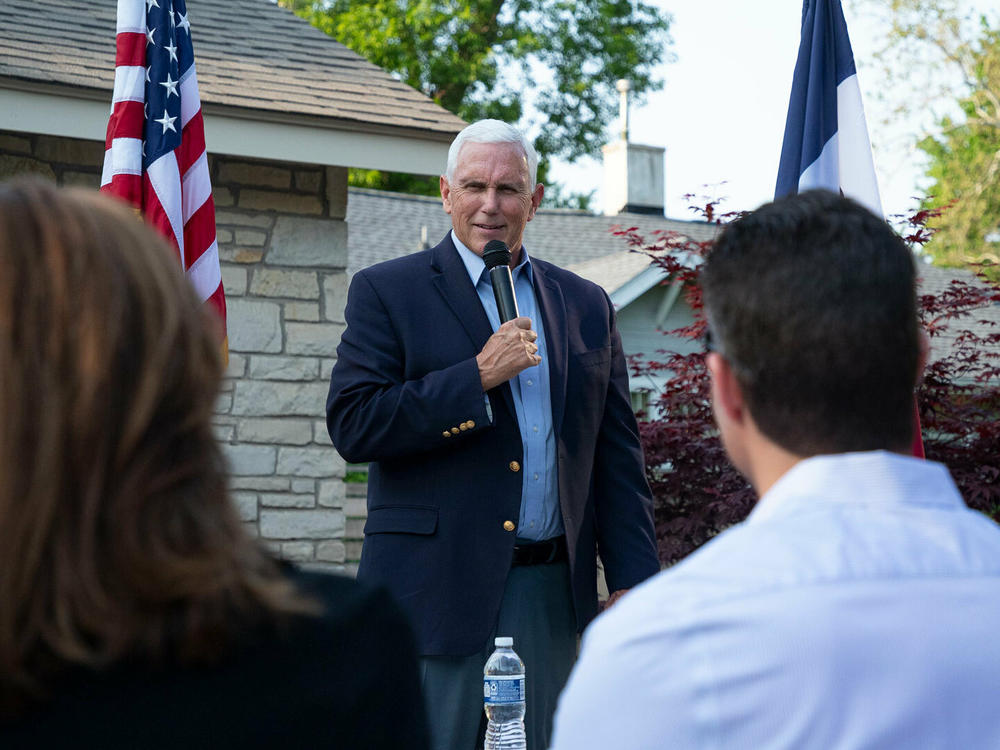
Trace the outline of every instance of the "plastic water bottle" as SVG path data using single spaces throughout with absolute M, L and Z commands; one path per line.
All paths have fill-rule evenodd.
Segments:
M 525 712 L 525 672 L 523 662 L 512 649 L 513 641 L 512 637 L 496 637 L 495 642 L 496 649 L 486 663 L 484 670 L 484 707 L 488 721 L 485 737 L 485 750 L 526 750 L 526 737 L 523 719 Z

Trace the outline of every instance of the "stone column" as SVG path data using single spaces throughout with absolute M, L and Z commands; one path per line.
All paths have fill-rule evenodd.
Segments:
M 230 363 L 217 411 L 219 434 L 231 462 L 233 494 L 245 522 L 281 557 L 312 567 L 354 572 L 346 563 L 343 462 L 333 448 L 325 429 L 325 405 L 329 378 L 341 332 L 347 279 L 346 169 L 218 158 L 212 164 L 220 254 L 229 320 Z

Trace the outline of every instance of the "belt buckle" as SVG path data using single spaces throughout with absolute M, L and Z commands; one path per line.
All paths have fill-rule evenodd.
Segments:
M 558 551 L 558 539 L 551 539 L 548 544 L 548 553 L 546 557 L 542 562 L 542 564 L 550 564 L 555 562 Z
M 548 564 L 556 562 L 560 551 L 560 537 L 522 545 L 515 545 L 515 561 L 519 556 L 522 560 L 513 564 L 527 565 Z

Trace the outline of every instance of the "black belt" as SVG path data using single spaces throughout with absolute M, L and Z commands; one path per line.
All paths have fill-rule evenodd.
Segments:
M 512 566 L 543 564 L 548 564 L 569 559 L 568 555 L 565 535 L 534 543 L 514 544 Z

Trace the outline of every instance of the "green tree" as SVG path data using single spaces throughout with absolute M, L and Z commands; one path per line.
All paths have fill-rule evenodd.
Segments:
M 963 265 L 969 263 L 999 263 L 1000 235 L 1000 28 L 991 28 L 984 17 L 981 36 L 966 48 L 971 94 L 959 102 L 965 120 L 955 121 L 945 116 L 940 122 L 941 134 L 922 139 L 918 147 L 930 157 L 927 175 L 934 181 L 929 190 L 930 197 L 924 205 L 931 208 L 950 206 L 936 222 L 937 233 L 927 248 L 936 262 L 946 265 Z
M 323 31 L 469 122 L 486 116 L 516 123 L 535 136 L 535 145 L 541 157 L 540 180 L 546 178 L 548 160 L 555 157 L 569 161 L 596 153 L 607 138 L 607 127 L 617 116 L 618 98 L 614 83 L 621 78 L 630 79 L 635 100 L 641 102 L 644 94 L 663 85 L 654 75 L 654 66 L 669 57 L 669 15 L 639 0 L 278 0 Z M 435 193 L 438 182 L 415 177 L 352 173 L 352 182 L 366 186 Z M 561 195 L 562 200 L 576 204 L 578 197 Z
M 887 31 L 883 46 L 876 55 L 885 83 L 881 86 L 890 121 L 923 118 L 923 133 L 911 133 L 914 157 L 926 159 L 929 184 L 922 207 L 934 209 L 951 206 L 933 221 L 934 238 L 924 249 L 938 264 L 956 266 L 971 263 L 1000 261 L 1000 105 L 1000 20 L 976 12 L 970 0 L 854 0 L 854 7 L 873 14 Z

